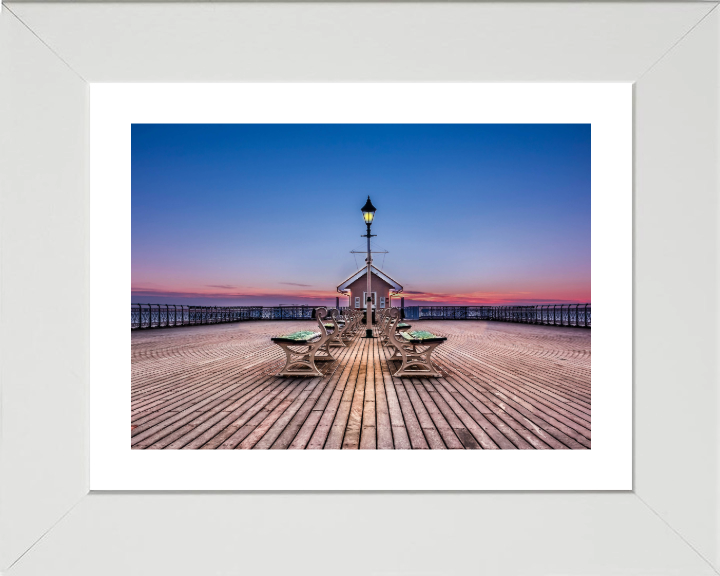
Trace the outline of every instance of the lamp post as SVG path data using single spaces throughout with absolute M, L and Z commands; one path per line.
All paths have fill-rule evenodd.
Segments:
M 367 279 L 366 302 L 366 338 L 373 338 L 372 321 L 372 302 L 371 279 L 371 267 L 372 261 L 370 240 L 374 235 L 371 234 L 371 225 L 373 221 L 376 209 L 371 202 L 369 195 L 367 201 L 362 208 L 363 217 L 367 227 L 366 235 L 362 236 L 367 238 L 367 256 L 366 260 L 367 266 Z

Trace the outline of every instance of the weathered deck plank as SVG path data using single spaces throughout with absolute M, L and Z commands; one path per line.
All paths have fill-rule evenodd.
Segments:
M 357 337 L 345 348 L 333 348 L 338 360 L 321 364 L 322 378 L 281 378 L 274 376 L 283 364 L 283 352 L 268 339 L 275 334 L 308 328 L 311 322 L 254 322 L 132 332 L 132 359 L 131 446 L 136 449 L 586 449 L 591 448 L 591 359 L 589 330 L 476 321 L 424 321 L 422 328 L 449 336 L 447 342 L 436 349 L 435 363 L 442 376 L 437 378 L 394 378 L 398 365 L 379 341 Z

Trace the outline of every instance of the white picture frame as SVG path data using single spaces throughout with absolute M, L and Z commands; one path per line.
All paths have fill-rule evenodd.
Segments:
M 661 3 L 471 4 L 38 4 L 14 2 L 0 11 L 0 190 L 1 298 L 2 466 L 0 481 L 0 571 L 9 574 L 336 574 L 409 573 L 438 574 L 716 574 L 720 566 L 718 388 L 716 365 L 718 269 L 717 221 L 719 76 L 718 57 L 720 18 L 716 2 Z M 88 82 L 252 82 L 261 81 L 558 81 L 633 82 L 635 96 L 634 329 L 634 490 L 617 493 L 280 493 L 159 494 L 88 493 L 89 274 L 88 137 Z M 372 544 L 350 559 L 346 531 L 337 528 L 341 521 L 372 537 Z M 686 315 L 688 293 L 699 313 Z

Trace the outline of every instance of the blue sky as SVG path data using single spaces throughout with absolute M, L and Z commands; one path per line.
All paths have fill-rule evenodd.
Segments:
M 375 261 L 406 288 L 406 303 L 491 304 L 590 301 L 590 125 L 132 125 L 132 302 L 218 304 L 309 304 L 334 302 L 335 287 L 363 263 L 348 252 L 363 248 L 364 227 L 360 210 L 369 194 L 378 210 L 373 228 L 376 245 L 391 252 Z

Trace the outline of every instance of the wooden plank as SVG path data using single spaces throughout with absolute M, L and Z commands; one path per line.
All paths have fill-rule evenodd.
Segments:
M 344 441 L 350 421 L 351 411 L 354 401 L 356 404 L 356 413 L 355 417 L 356 425 L 356 440 L 359 440 L 359 430 L 362 406 L 362 402 L 356 400 L 357 384 L 362 367 L 365 349 L 364 350 L 363 340 L 358 337 L 354 340 L 357 352 L 353 359 L 352 368 L 345 386 L 342 392 L 336 412 L 324 446 L 325 449 L 339 449 L 344 448 Z M 362 393 L 362 387 L 359 393 Z
M 527 449 L 590 449 L 591 413 L 591 369 L 590 336 L 589 330 L 482 322 L 420 322 L 425 330 L 447 335 L 449 340 L 438 348 L 433 358 L 443 375 L 438 378 L 394 378 L 395 364 L 389 360 L 389 349 L 375 339 L 354 338 L 346 348 L 335 348 L 337 363 L 324 363 L 322 378 L 278 378 L 274 375 L 283 365 L 283 352 L 269 341 L 270 335 L 310 328 L 315 323 L 290 321 L 228 324 L 132 333 L 132 363 L 131 446 L 135 449 L 305 449 L 442 449 L 446 448 Z
M 408 378 L 403 378 L 404 386 L 429 446 L 432 449 L 444 449 L 446 446 L 429 413 L 427 408 L 423 403 L 417 392 L 416 386 L 418 385 L 416 379 Z
M 457 402 L 452 403 L 457 407 L 457 413 L 453 408 L 443 397 L 437 389 L 443 389 L 442 384 L 440 379 L 433 379 L 433 381 L 424 383 L 427 392 L 454 431 L 458 439 L 464 448 L 469 449 L 480 449 L 481 446 L 470 431 L 470 428 L 476 429 L 480 427 L 477 424 Z
M 394 447 L 392 428 L 389 411 L 389 405 L 386 390 L 386 385 L 387 379 L 382 366 L 382 346 L 380 342 L 376 344 L 374 368 L 375 398 L 375 408 L 377 428 L 377 449 L 393 449 Z
M 361 351 L 361 347 L 357 345 L 357 336 L 352 342 L 347 344 L 351 347 L 351 352 L 348 357 L 346 365 L 338 382 L 330 397 L 316 428 L 313 433 L 307 446 L 308 449 L 340 448 L 344 434 L 344 426 L 337 425 L 334 429 L 335 433 L 332 440 L 327 444 L 328 439 L 342 402 L 346 394 L 346 390 L 359 369 L 358 356 Z M 344 417 L 340 419 L 338 423 L 347 421 L 347 413 Z
M 312 410 L 319 397 L 329 385 L 329 381 L 323 382 L 319 379 L 314 379 L 317 381 L 313 384 L 305 401 L 299 406 L 297 411 L 288 422 L 287 425 L 272 445 L 272 449 L 287 449 L 293 441 Z M 256 448 L 260 448 L 259 444 Z
M 576 423 L 561 413 L 545 403 L 522 393 L 514 394 L 508 392 L 504 383 L 489 379 L 485 380 L 476 376 L 470 377 L 456 371 L 456 377 L 468 383 L 471 388 L 483 392 L 479 395 L 485 400 L 489 400 L 493 403 L 509 404 L 523 412 L 537 417 L 537 426 L 544 428 L 550 423 L 553 430 L 558 430 L 563 438 L 569 438 L 568 442 L 560 440 L 568 446 L 576 447 L 577 442 L 583 445 L 587 443 L 589 448 L 589 429 Z M 458 360 L 455 366 L 467 366 L 466 360 Z
M 318 425 L 343 374 L 347 377 L 343 369 L 350 359 L 353 348 L 348 345 L 339 355 L 338 364 L 333 371 L 327 384 L 315 402 L 310 412 L 290 444 L 287 448 L 294 449 L 302 449 L 306 448 L 314 435 Z
M 393 378 L 395 385 L 395 389 L 398 396 L 398 400 L 402 411 L 403 417 L 410 441 L 412 449 L 424 449 L 431 448 L 425 436 L 420 422 L 409 397 L 407 389 L 404 382 L 399 378 Z
M 257 414 L 265 417 L 258 421 L 252 422 L 254 428 L 250 434 L 248 434 L 238 447 L 243 449 L 252 448 L 271 430 L 278 420 L 285 418 L 285 414 L 288 409 L 295 404 L 295 400 L 305 388 L 305 383 L 302 382 L 303 379 L 298 379 L 299 381 L 282 401 L 272 410 L 268 413 L 261 412 Z M 265 447 L 269 447 L 273 443 L 269 441 L 265 443 Z M 271 440 L 277 438 L 274 434 Z
M 234 422 L 247 410 L 269 395 L 277 394 L 278 383 L 273 384 L 268 380 L 266 385 L 257 386 L 257 394 L 250 395 L 232 403 L 228 408 L 232 408 L 231 412 L 226 409 L 218 412 L 205 412 L 183 427 L 153 445 L 154 448 L 166 447 L 172 449 L 177 449 L 186 447 L 193 448 L 199 448 L 225 429 L 233 426 Z
M 396 390 L 396 383 L 401 383 L 400 378 L 394 379 L 393 376 L 394 370 L 391 369 L 388 362 L 390 348 L 381 346 L 380 351 L 382 378 L 383 376 L 383 386 L 387 402 L 393 440 L 393 445 L 395 449 L 409 449 L 412 447 Z
M 342 444 L 342 449 L 358 449 L 359 445 L 362 423 L 365 393 L 365 386 L 367 371 L 369 348 L 369 339 L 361 340 L 362 351 L 362 355 L 354 385 L 352 400 L 349 407 L 348 417 Z
M 427 389 L 428 384 L 426 379 L 413 379 L 414 389 L 418 396 L 423 406 L 433 423 L 433 427 L 440 435 L 445 446 L 449 449 L 460 449 L 464 448 L 453 428 L 448 422 L 443 414 L 432 399 Z M 457 417 L 453 414 L 454 421 L 457 421 L 458 427 L 462 427 Z
M 283 410 L 276 412 L 281 405 L 285 407 L 293 402 L 287 398 L 296 390 L 300 390 L 302 378 L 284 380 L 280 387 L 280 393 L 275 396 L 257 404 L 229 427 L 229 435 L 224 432 L 202 447 L 208 449 L 215 447 L 223 449 L 245 448 L 240 444 L 264 422 L 266 423 L 263 430 L 267 430 L 274 421 L 266 421 L 271 414 L 279 415 Z M 254 441 L 260 440 L 261 433 Z
M 366 372 L 363 405 L 363 409 L 361 429 L 360 444 L 361 449 L 377 449 L 377 424 L 376 407 L 375 384 L 375 369 L 377 361 L 377 339 L 373 339 L 368 342 L 368 358 L 366 364 Z

